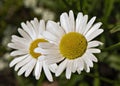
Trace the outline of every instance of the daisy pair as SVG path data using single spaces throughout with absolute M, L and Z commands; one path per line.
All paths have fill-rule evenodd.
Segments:
M 21 23 L 22 29 L 20 28 L 19 27 L 18 31 L 22 37 L 19 37 L 15 35 L 12 36 L 12 42 L 8 44 L 9 47 L 15 49 L 15 51 L 11 52 L 11 56 L 15 56 L 16 58 L 10 63 L 10 67 L 16 66 L 15 67 L 15 71 L 19 70 L 17 75 L 21 75 L 24 73 L 26 77 L 29 76 L 32 71 L 35 76 L 36 79 L 39 79 L 43 68 L 43 70 L 46 76 L 49 81 L 53 81 L 52 75 L 51 72 L 55 73 L 55 76 L 59 76 L 65 69 L 66 71 L 66 78 L 69 79 L 71 78 L 71 74 L 77 72 L 78 72 L 79 75 L 84 69 L 86 72 L 90 72 L 90 67 L 93 67 L 93 62 L 97 62 L 97 58 L 94 55 L 94 53 L 100 53 L 100 49 L 94 48 L 102 44 L 100 41 L 94 40 L 92 40 L 103 32 L 103 29 L 100 29 L 100 26 L 103 24 L 100 22 L 93 24 L 96 18 L 97 17 L 92 17 L 88 22 L 88 15 L 83 15 L 83 13 L 79 12 L 75 21 L 73 11 L 69 11 L 69 14 L 65 13 L 62 13 L 60 17 L 60 22 L 59 24 L 53 21 L 48 21 L 46 25 L 45 24 L 44 20 L 42 20 L 38 21 L 35 17 L 35 19 L 25 23 Z M 57 63 L 59 63 L 58 67 Z

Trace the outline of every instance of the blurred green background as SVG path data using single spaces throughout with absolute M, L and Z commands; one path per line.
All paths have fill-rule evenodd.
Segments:
M 120 0 L 0 0 L 0 86 L 120 86 Z M 70 80 L 66 80 L 64 72 L 59 78 L 57 78 L 53 75 L 55 81 L 52 83 L 48 82 L 43 72 L 40 80 L 37 81 L 32 75 L 32 73 L 30 77 L 26 78 L 23 76 L 17 76 L 17 72 L 15 72 L 13 68 L 9 68 L 8 64 L 12 59 L 13 58 L 9 56 L 9 54 L 12 50 L 11 49 L 7 47 L 8 42 L 10 42 L 12 33 L 13 34 L 18 34 L 17 29 L 19 27 L 20 27 L 21 22 L 24 22 L 28 20 L 32 20 L 35 17 L 39 19 L 50 20 L 48 19 L 58 22 L 60 17 L 61 13 L 66 12 L 70 11 L 68 10 L 73 10 L 75 14 L 75 18 L 76 17 L 78 12 L 82 12 L 89 15 L 89 19 L 94 16 L 98 17 L 97 18 L 96 22 L 100 21 L 103 23 L 102 28 L 104 29 L 104 33 L 98 37 L 96 38 L 104 43 L 104 45 L 100 47 L 103 53 L 95 55 L 98 57 L 99 62 L 98 63 L 94 63 L 94 67 L 92 68 L 90 73 L 86 73 L 84 70 L 79 76 L 77 73 L 73 74 Z

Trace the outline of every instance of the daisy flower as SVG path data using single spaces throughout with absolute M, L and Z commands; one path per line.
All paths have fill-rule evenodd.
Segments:
M 23 29 L 19 28 L 18 29 L 19 34 L 23 37 L 15 36 L 17 35 L 12 35 L 12 38 L 11 43 L 7 44 L 9 45 L 7 46 L 16 50 L 12 51 L 10 55 L 16 57 L 16 58 L 11 61 L 10 66 L 11 67 L 15 66 L 15 71 L 18 71 L 18 75 L 23 75 L 21 74 L 25 73 L 25 78 L 26 76 L 27 78 L 34 69 L 34 74 L 36 79 L 38 80 L 40 77 L 42 69 L 42 67 L 44 71 L 46 76 L 49 81 L 53 81 L 53 79 L 50 71 L 55 72 L 56 68 L 57 68 L 57 64 L 47 64 L 46 61 L 49 61 L 49 58 L 45 59 L 46 56 L 41 54 L 42 53 L 38 53 L 34 52 L 34 49 L 39 46 L 37 45 L 40 43 L 47 42 L 49 41 L 45 40 L 41 34 L 45 29 L 45 24 L 44 20 L 40 20 L 40 23 L 35 17 L 34 20 L 28 21 L 27 21 L 25 25 L 25 23 L 21 23 L 21 25 Z
M 43 36 L 51 43 L 43 43 L 39 44 L 39 47 L 35 49 L 35 52 L 40 52 L 43 54 L 48 55 L 52 60 L 51 59 L 50 63 L 60 62 L 60 63 L 55 74 L 57 76 L 59 76 L 65 69 L 66 71 L 66 78 L 69 79 L 70 79 L 72 73 L 74 73 L 77 71 L 79 75 L 84 69 L 86 72 L 90 72 L 90 67 L 93 67 L 93 62 L 97 62 L 97 58 L 95 57 L 94 53 L 99 53 L 101 52 L 100 49 L 94 48 L 96 47 L 102 44 L 102 43 L 96 40 L 92 40 L 103 32 L 103 29 L 100 29 L 100 27 L 102 23 L 100 22 L 93 24 L 96 18 L 97 17 L 92 17 L 88 22 L 88 15 L 83 15 L 83 13 L 79 12 L 75 22 L 74 17 L 73 11 L 69 11 L 69 15 L 66 13 L 62 13 L 60 17 L 60 26 L 59 24 L 52 21 L 48 21 L 46 28 L 46 31 L 43 32 Z

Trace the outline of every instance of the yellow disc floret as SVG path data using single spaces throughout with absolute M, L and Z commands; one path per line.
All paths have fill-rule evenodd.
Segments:
M 69 59 L 74 59 L 79 57 L 83 55 L 87 47 L 87 41 L 85 37 L 81 34 L 77 32 L 70 32 L 66 34 L 62 37 L 62 38 L 59 45 L 60 53 L 65 57 Z
M 37 58 L 42 54 L 34 52 L 34 49 L 37 48 L 39 43 L 42 42 L 48 42 L 44 39 L 38 39 L 34 40 L 30 45 L 29 50 L 30 55 L 34 58 Z

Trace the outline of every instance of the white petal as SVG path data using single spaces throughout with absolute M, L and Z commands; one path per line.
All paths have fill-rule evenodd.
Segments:
M 39 27 L 39 34 L 41 34 L 44 30 L 45 32 L 45 21 L 44 20 L 40 20 Z
M 45 62 L 48 64 L 52 64 L 57 63 L 63 60 L 64 58 L 59 57 L 53 58 L 55 57 L 51 57 Z
M 92 60 L 89 59 L 90 55 L 89 57 L 86 53 L 86 56 L 84 55 L 83 59 L 86 64 L 90 67 L 93 67 L 93 63 Z
M 99 29 L 95 31 L 91 34 L 92 35 L 86 36 L 87 41 L 90 41 L 99 35 L 104 31 L 103 29 Z
M 88 42 L 88 44 L 87 48 L 96 47 L 103 44 L 102 42 L 98 41 L 90 41 L 92 42 Z
M 47 40 L 52 41 L 56 43 L 59 43 L 59 40 L 57 39 L 60 39 L 51 33 L 47 31 L 45 31 L 44 30 L 43 35 Z
M 71 75 L 73 62 L 69 60 L 67 63 L 66 74 L 66 78 L 69 79 L 71 78 Z
M 32 59 L 32 60 L 29 65 L 28 68 L 25 73 L 25 77 L 28 77 L 32 71 L 35 66 L 36 62 L 36 59 Z
M 62 15 L 60 17 L 60 22 L 62 27 L 65 31 L 67 33 L 72 31 L 70 25 L 69 19 L 67 13 L 62 13 Z
M 77 70 L 78 74 L 81 74 L 81 71 L 78 67 Z
M 78 66 L 78 70 L 79 69 L 82 71 L 84 68 L 84 62 L 82 58 L 83 57 L 80 57 L 77 62 Z
M 18 57 L 14 59 L 10 62 L 9 66 L 12 67 L 17 63 L 21 61 L 27 57 L 29 55 L 25 55 Z
M 17 50 L 10 53 L 11 56 L 23 55 L 29 53 L 27 51 L 23 51 Z
M 29 33 L 27 33 L 23 30 L 20 28 L 18 28 L 18 31 L 21 35 L 22 36 L 26 39 L 28 40 L 32 40 L 30 36 L 27 34 Z
M 46 56 L 42 55 L 38 57 L 39 62 L 43 62 L 44 61 Z
M 54 44 L 47 42 L 43 42 L 45 43 L 39 43 L 38 45 L 39 47 L 45 49 L 43 48 L 48 49 L 50 48 L 55 49 L 59 49 L 57 48 L 59 47 Z
M 27 25 L 30 30 L 32 33 L 34 38 L 36 39 L 37 38 L 36 34 L 37 35 L 34 28 L 33 27 L 31 23 L 27 21 Z
M 26 70 L 28 70 L 29 65 L 31 64 L 32 60 L 31 61 L 27 63 L 27 64 L 22 67 L 21 68 L 18 72 L 18 76 L 22 75 Z
M 36 48 L 34 51 L 38 53 L 45 54 L 59 54 L 59 50 L 53 49 L 46 49 Z
M 83 19 L 83 14 L 82 13 L 78 13 L 76 20 L 76 32 L 79 32 L 79 29 L 82 23 Z
M 88 48 L 86 52 L 91 53 L 100 53 L 101 52 L 100 49 L 92 48 L 89 49 Z
M 72 72 L 75 73 L 77 69 L 78 65 L 78 59 L 75 59 L 73 62 Z
M 39 23 L 37 18 L 33 18 L 35 19 L 30 22 L 32 24 L 32 28 L 33 27 L 36 34 L 37 36 L 39 34 L 38 30 L 39 32 Z
M 95 24 L 93 25 L 95 26 L 91 27 L 91 28 L 86 34 L 85 36 L 87 37 L 91 34 L 93 34 L 93 32 L 100 28 L 100 26 L 103 24 L 100 22 Z
M 8 47 L 15 49 L 26 50 L 27 50 L 27 45 L 26 47 L 23 45 L 22 45 L 15 43 L 8 43 Z
M 84 32 L 83 35 L 85 35 L 91 27 L 94 22 L 96 18 L 97 17 L 92 17 L 90 21 L 89 19 L 89 22 L 87 24 Z
M 75 24 L 74 15 L 72 10 L 70 10 L 69 13 L 69 18 L 71 30 L 71 32 L 74 32 L 75 30 Z
M 56 65 L 58 64 L 51 64 L 49 67 L 50 70 L 54 73 L 55 73 L 58 66 Z
M 45 74 L 47 78 L 50 82 L 53 82 L 53 79 L 49 69 L 48 70 L 48 66 L 44 63 L 46 62 L 43 62 L 43 69 Z
M 35 78 L 38 80 L 40 78 L 42 69 L 42 64 L 43 66 L 42 62 L 37 61 L 37 63 L 35 67 Z
M 95 62 L 98 62 L 97 58 L 91 53 L 88 53 L 89 57 L 89 59 L 90 59 Z
M 84 68 L 86 72 L 90 72 L 90 70 L 89 65 L 84 62 Z
M 46 60 L 58 58 L 59 56 L 59 58 L 63 58 L 61 54 L 47 54 L 49 55 L 45 55 L 45 58 Z
M 12 40 L 11 41 L 16 44 L 20 46 L 20 45 L 26 47 L 24 48 L 28 48 L 28 46 L 31 41 L 32 40 L 30 40 L 23 38 L 20 37 L 15 35 L 12 35 Z
M 86 16 L 83 16 L 83 20 L 81 21 L 81 25 L 79 27 L 79 33 L 83 34 L 83 33 L 85 30 L 88 18 L 88 15 L 84 15 Z
M 58 76 L 63 72 L 67 65 L 68 60 L 66 58 L 64 61 L 60 63 L 57 70 L 55 74 L 55 76 Z
M 30 56 L 27 56 L 24 60 L 20 61 L 15 67 L 15 71 L 16 71 L 21 67 L 30 62 L 32 59 Z
M 24 23 L 21 23 L 22 28 L 27 32 L 32 39 L 35 39 L 34 35 L 30 28 Z
M 58 37 L 59 39 L 60 40 L 63 34 L 64 35 L 65 34 L 64 30 L 56 23 L 52 21 L 49 20 L 47 24 L 46 30 Z
M 8 47 L 15 49 L 21 49 L 21 47 L 19 46 L 17 46 L 13 43 L 8 43 Z

